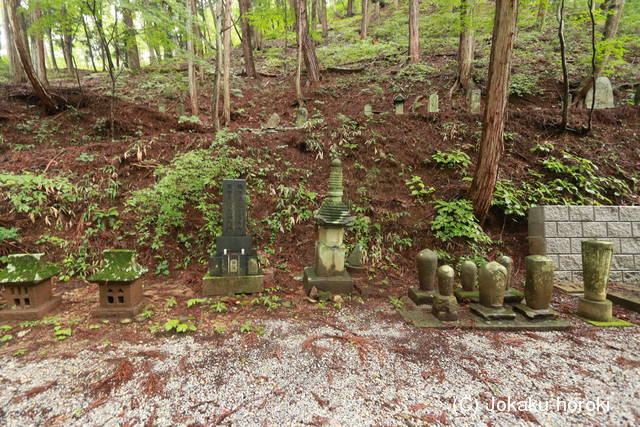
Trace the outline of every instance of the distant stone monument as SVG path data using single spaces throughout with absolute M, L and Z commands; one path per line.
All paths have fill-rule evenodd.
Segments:
M 308 295 L 314 287 L 319 291 L 324 291 L 336 294 L 343 293 L 351 293 L 353 289 L 353 281 L 345 267 L 346 248 L 343 242 L 345 228 L 351 226 L 356 219 L 350 214 L 348 206 L 342 200 L 343 190 L 342 162 L 338 159 L 334 159 L 331 163 L 331 170 L 329 179 L 328 194 L 315 214 L 315 218 L 318 226 L 319 236 L 315 249 L 315 259 L 314 266 L 304 268 L 303 279 L 304 289 Z
M 358 244 L 360 243 L 356 244 L 351 252 L 346 259 L 346 263 L 347 267 L 354 269 L 364 269 L 363 254 L 362 244 Z
M 602 76 L 597 78 L 595 86 L 596 89 L 594 109 L 598 109 L 615 108 L 613 89 L 609 78 Z M 585 98 L 585 105 L 587 109 L 590 109 L 593 101 L 593 87 L 588 92 Z
M 9 308 L 0 311 L 0 320 L 38 320 L 61 304 L 61 297 L 52 297 L 52 277 L 60 271 L 54 264 L 45 262 L 41 259 L 44 254 L 38 254 L 15 254 L 7 256 L 7 264 L 5 269 L 0 270 L 0 289 L 4 288 L 2 295 L 3 299 L 8 303 Z
M 554 279 L 554 263 L 550 258 L 540 255 L 532 255 L 525 258 L 526 271 L 525 290 L 525 300 L 526 304 L 518 304 L 513 307 L 529 319 L 550 318 L 556 317 L 557 313 L 550 308 Z
M 431 304 L 433 300 L 436 280 L 436 274 L 438 266 L 438 259 L 436 253 L 428 249 L 424 249 L 417 254 L 416 260 L 419 282 L 418 288 L 414 287 L 411 287 L 408 294 L 410 299 L 417 305 L 426 304 Z
M 279 127 L 280 125 L 281 118 L 280 117 L 277 113 L 273 113 L 268 120 L 265 126 L 266 129 L 275 129 Z
M 398 94 L 394 97 L 393 101 L 394 103 L 395 113 L 396 115 L 400 115 L 404 114 L 404 110 L 405 98 L 402 94 Z
M 373 115 L 372 106 L 369 104 L 365 104 L 364 107 L 364 115 L 368 117 L 369 117 Z
M 308 111 L 305 107 L 301 107 L 297 109 L 296 120 L 296 127 L 304 127 L 308 121 Z
M 133 317 L 142 311 L 144 302 L 142 294 L 142 285 L 138 279 L 148 270 L 136 262 L 136 250 L 104 250 L 103 255 L 103 261 L 101 269 L 91 276 L 88 280 L 99 285 L 99 307 L 94 313 L 94 317 L 111 317 L 122 318 Z
M 252 237 L 247 234 L 247 220 L 246 179 L 225 179 L 222 184 L 223 190 L 223 226 L 222 235 L 216 238 L 216 254 L 210 257 L 208 273 L 203 277 L 203 296 L 214 296 L 244 293 L 255 293 L 263 291 L 263 283 L 264 277 L 258 263 L 257 255 L 252 247 Z
M 505 296 L 505 303 L 512 304 L 516 303 L 520 303 L 524 297 L 523 293 L 517 290 L 512 288 L 513 270 L 513 260 L 510 256 L 502 255 L 495 260 L 505 267 L 507 271 L 507 276 Z
M 584 290 L 584 297 L 579 299 L 578 304 L 578 315 L 590 320 L 604 322 L 608 322 L 612 320 L 612 302 L 606 298 L 607 292 L 607 285 L 609 277 L 611 262 L 613 254 L 613 242 L 605 241 L 591 240 L 581 242 L 582 250 L 582 259 Z
M 428 108 L 428 112 L 431 113 L 435 113 L 439 112 L 439 97 L 437 93 L 432 93 L 429 97 Z
M 454 295 L 454 279 L 455 273 L 452 267 L 444 265 L 437 269 L 438 287 L 438 292 L 434 295 L 432 311 L 435 317 L 442 321 L 457 321 L 459 317 L 458 312 L 458 305 L 456 297 Z
M 508 274 L 507 269 L 499 263 L 494 261 L 482 266 L 479 271 L 479 304 L 470 304 L 470 309 L 477 314 L 486 320 L 511 320 L 515 319 L 515 314 L 511 308 L 504 305 L 504 297 Z
M 470 92 L 469 99 L 469 104 L 470 112 L 473 114 L 477 114 L 481 112 L 481 91 L 478 89 L 474 89 Z

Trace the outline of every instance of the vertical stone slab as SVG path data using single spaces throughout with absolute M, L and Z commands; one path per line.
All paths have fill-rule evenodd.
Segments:
M 246 193 L 246 181 L 241 179 L 225 179 L 223 182 L 223 235 L 230 236 L 246 236 L 247 232 L 246 228 L 247 218 Z
M 552 294 L 554 278 L 554 264 L 552 260 L 546 257 L 537 255 L 525 257 L 526 272 L 525 287 L 525 298 L 527 306 L 535 310 L 545 310 L 549 308 Z
M 439 97 L 437 93 L 433 93 L 429 96 L 428 107 L 428 112 L 431 113 L 435 113 L 439 112 Z
M 420 290 L 427 291 L 433 291 L 435 288 L 436 274 L 438 266 L 438 261 L 436 253 L 428 249 L 425 249 L 418 253 L 416 260 L 418 272 Z
M 508 256 L 504 255 L 497 258 L 496 261 L 497 262 L 504 266 L 507 271 L 506 286 L 506 290 L 510 289 L 512 284 L 513 264 L 513 259 Z
M 582 242 L 582 257 L 585 298 L 595 301 L 606 301 L 607 286 L 613 254 L 613 242 L 590 240 Z
M 482 266 L 479 271 L 479 300 L 481 305 L 490 308 L 500 308 L 504 306 L 504 295 L 506 291 L 506 285 L 508 274 L 507 269 L 499 263 L 494 261 Z
M 471 91 L 469 98 L 469 108 L 471 113 L 474 114 L 479 114 L 481 111 L 481 92 L 479 89 L 475 89 Z
M 373 114 L 372 110 L 372 106 L 369 104 L 365 104 L 364 107 L 364 115 L 368 117 L 372 116 Z
M 609 78 L 603 76 L 596 78 L 596 85 L 595 102 L 594 109 L 601 109 L 614 108 L 615 104 L 614 99 L 613 89 Z M 585 100 L 586 109 L 590 109 L 593 101 L 593 88 L 588 91 Z
M 464 292 L 471 292 L 476 290 L 478 273 L 478 269 L 475 263 L 468 260 L 463 262 L 460 273 L 462 287 Z

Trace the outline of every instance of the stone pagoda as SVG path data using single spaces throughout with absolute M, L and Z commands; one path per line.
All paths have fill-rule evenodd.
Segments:
M 343 242 L 345 228 L 351 226 L 356 219 L 350 214 L 348 206 L 342 200 L 343 190 L 342 162 L 338 159 L 334 159 L 331 164 L 328 193 L 320 208 L 314 215 L 318 226 L 319 238 L 315 248 L 315 259 L 314 266 L 305 268 L 303 276 L 304 287 L 307 294 L 315 287 L 318 291 L 327 291 L 333 293 L 349 293 L 353 291 L 353 282 L 345 267 L 345 260 L 346 248 Z
M 225 179 L 222 184 L 223 190 L 223 228 L 222 235 L 216 238 L 216 254 L 210 257 L 208 273 L 203 277 L 203 296 L 214 296 L 262 292 L 264 277 L 258 263 L 257 255 L 252 247 L 252 237 L 247 234 L 247 217 L 246 180 L 240 179 Z
M 41 318 L 60 304 L 62 298 L 52 296 L 52 277 L 58 273 L 59 269 L 54 265 L 40 260 L 44 254 L 17 254 L 9 255 L 5 269 L 0 270 L 0 288 L 5 288 L 1 295 L 10 307 L 0 311 L 0 320 L 36 320 Z

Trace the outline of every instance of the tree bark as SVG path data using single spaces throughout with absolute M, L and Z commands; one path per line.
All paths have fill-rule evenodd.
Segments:
M 35 94 L 43 105 L 47 112 L 50 114 L 56 113 L 59 109 L 59 105 L 49 93 L 37 77 L 31 64 L 30 57 L 24 42 L 24 36 L 22 32 L 22 28 L 18 17 L 17 10 L 19 6 L 19 0 L 5 0 L 7 7 L 9 25 L 13 34 L 13 42 L 24 71 L 33 88 Z
M 140 59 L 137 42 L 136 41 L 136 32 L 133 20 L 132 12 L 127 6 L 122 9 L 123 20 L 126 30 L 125 35 L 127 51 L 128 65 L 131 70 L 140 70 Z
M 84 15 L 82 15 L 82 21 L 83 27 L 85 34 L 85 41 L 87 46 L 87 50 L 89 55 L 94 72 L 97 72 L 97 68 L 95 64 L 95 58 L 92 45 L 91 44 L 91 38 L 90 33 L 88 29 Z
M 306 5 L 306 0 L 292 0 L 296 14 L 296 23 L 298 30 L 298 34 L 302 35 L 298 42 L 302 48 L 307 75 L 309 82 L 314 83 L 320 81 L 320 68 L 315 49 L 315 45 L 309 33 Z
M 197 116 L 199 115 L 198 91 L 196 71 L 194 61 L 195 54 L 194 43 L 195 34 L 193 20 L 195 12 L 196 14 L 195 5 L 195 0 L 186 0 L 187 18 L 187 25 L 186 32 L 188 56 L 188 75 L 190 99 L 191 111 L 192 115 Z
M 419 14 L 418 8 L 419 6 L 419 0 L 409 0 L 409 62 L 412 63 L 418 62 L 420 59 L 419 34 L 419 20 L 418 22 Z
M 369 18 L 369 0 L 362 0 L 362 12 L 360 35 L 360 39 L 363 40 L 367 39 L 368 26 Z
M 539 0 L 538 10 L 537 17 L 537 27 L 540 32 L 543 29 L 546 19 L 549 0 Z M 562 1 L 564 0 L 559 0 Z
M 27 77 L 24 70 L 23 70 L 19 55 L 15 47 L 14 39 L 14 35 L 9 22 L 9 13 L 7 1 L 3 1 L 3 20 L 5 31 L 5 42 L 8 53 L 11 74 L 13 83 L 22 83 L 27 81 Z
M 231 66 L 231 30 L 232 26 L 231 11 L 231 0 L 224 0 L 223 8 L 224 8 L 222 25 L 223 33 L 223 117 L 224 123 L 228 126 L 231 120 L 230 80 Z
M 47 76 L 46 63 L 46 58 L 44 40 L 42 32 L 38 32 L 38 33 L 34 35 L 35 41 L 36 52 L 37 62 L 37 74 L 39 78 L 45 86 L 48 86 L 49 84 Z M 34 11 L 34 22 L 41 18 L 41 10 L 37 7 Z
M 216 52 L 216 68 L 211 102 L 212 106 L 211 110 L 212 118 L 216 132 L 220 130 L 219 104 L 221 80 L 222 52 L 222 45 L 221 41 L 222 35 L 222 2 L 218 0 L 216 7 L 214 7 L 213 1 L 209 0 L 209 5 L 214 21 L 214 26 L 216 34 L 215 40 Z
M 569 118 L 570 101 L 569 99 L 570 95 L 568 71 L 566 57 L 566 50 L 564 32 L 564 18 L 565 0 L 560 0 L 557 11 L 558 27 L 558 35 L 560 47 L 561 60 L 563 79 L 562 117 L 561 122 L 561 128 L 563 131 L 567 129 Z
M 327 0 L 318 0 L 320 3 L 320 17 L 322 33 L 322 36 L 325 41 L 328 36 L 328 24 L 327 7 L 327 3 L 326 5 Z
M 238 0 L 241 22 L 242 44 L 243 55 L 245 67 L 245 72 L 249 78 L 257 78 L 258 76 L 256 70 L 253 56 L 252 33 L 247 15 L 249 11 L 249 0 Z
M 473 204 L 475 213 L 480 222 L 484 223 L 492 201 L 499 165 L 500 157 L 503 150 L 503 140 L 504 122 L 506 114 L 513 47 L 517 25 L 518 5 L 518 0 L 497 0 L 494 21 L 491 54 L 489 68 L 487 101 L 484 112 L 482 136 L 476 169 L 469 193 L 469 197 Z
M 347 0 L 347 17 L 353 17 L 354 15 L 354 0 Z
M 607 13 L 607 17 L 603 33 L 602 41 L 606 41 L 615 38 L 617 34 L 622 14 L 622 10 L 624 6 L 625 0 L 608 0 L 601 6 Z M 593 82 L 600 74 L 608 61 L 608 54 L 596 59 L 595 69 L 592 76 L 586 76 L 581 82 L 575 94 L 574 101 L 574 105 L 579 106 L 584 104 L 587 93 L 593 86 Z
M 53 67 L 56 72 L 60 70 L 59 69 L 55 56 L 54 43 L 52 31 L 49 27 L 47 30 L 49 45 L 51 62 Z
M 458 68 L 457 72 L 458 76 L 457 85 L 462 88 L 465 94 L 472 90 L 474 85 L 471 77 L 475 50 L 475 35 L 473 19 L 474 15 L 474 7 L 470 2 L 471 0 L 461 0 L 460 11 L 460 16 L 461 30 L 459 38 L 458 59 Z

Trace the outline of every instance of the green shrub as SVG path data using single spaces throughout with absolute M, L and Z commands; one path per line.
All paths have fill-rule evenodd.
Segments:
M 431 228 L 435 233 L 435 237 L 444 242 L 448 242 L 456 238 L 461 238 L 466 239 L 478 244 L 492 244 L 491 238 L 484 233 L 477 220 L 474 214 L 471 202 L 467 200 L 462 199 L 449 202 L 438 200 L 433 203 L 436 205 L 436 217 L 431 224 Z
M 469 156 L 464 152 L 460 150 L 453 150 L 449 152 L 438 151 L 435 154 L 431 156 L 431 159 L 442 168 L 459 169 L 465 169 L 471 164 L 471 160 Z

